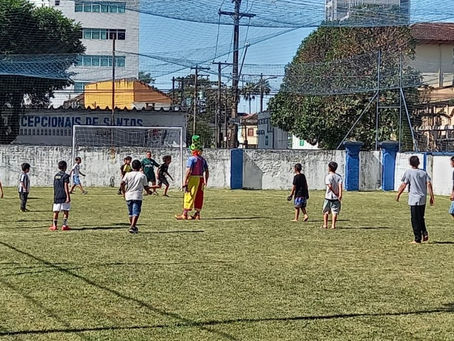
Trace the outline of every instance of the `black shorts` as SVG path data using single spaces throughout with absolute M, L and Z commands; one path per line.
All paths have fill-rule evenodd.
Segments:
M 147 175 L 147 181 L 150 182 L 156 182 L 156 177 L 154 173 L 153 173 L 149 175 Z
M 168 180 L 167 180 L 165 176 L 160 176 L 158 181 L 158 185 L 160 186 L 162 185 L 169 186 Z

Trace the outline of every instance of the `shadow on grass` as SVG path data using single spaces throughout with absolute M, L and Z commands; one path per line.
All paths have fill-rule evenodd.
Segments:
M 432 242 L 427 243 L 429 244 L 444 245 L 454 245 L 454 242 L 452 241 L 434 241 Z
M 390 229 L 390 227 L 384 226 L 370 226 L 352 227 L 344 227 L 340 226 L 342 227 L 338 227 L 338 229 L 353 230 L 377 230 L 386 229 Z
M 140 231 L 139 234 L 171 234 L 190 233 L 203 233 L 206 231 L 202 230 L 175 230 L 157 231 L 142 231 L 138 230 Z
M 202 220 L 206 221 L 210 221 L 229 220 L 268 220 L 272 218 L 268 217 L 259 217 L 256 216 L 252 217 L 216 217 L 206 218 L 202 218 Z
M 362 313 L 342 314 L 307 316 L 273 317 L 257 318 L 247 318 L 220 320 L 196 321 L 188 321 L 171 324 L 162 324 L 148 325 L 97 327 L 82 328 L 60 329 L 33 330 L 13 331 L 0 331 L 0 336 L 13 335 L 41 334 L 62 333 L 77 333 L 116 330 L 133 330 L 160 329 L 182 327 L 190 328 L 194 327 L 207 330 L 210 326 L 214 326 L 227 325 L 239 323 L 255 323 L 278 322 L 306 321 L 323 320 L 343 319 L 375 317 L 393 317 L 417 315 L 435 314 L 444 313 L 454 313 L 454 303 L 449 303 L 440 308 L 434 309 L 399 312 L 379 313 Z M 222 333 L 211 329 L 208 329 L 210 332 Z M 223 333 L 226 337 L 233 338 L 231 335 Z
M 230 340 L 238 340 L 233 336 L 224 332 L 209 327 L 211 325 L 198 322 L 184 317 L 177 313 L 167 311 L 156 307 L 142 300 L 129 296 L 109 287 L 97 283 L 93 280 L 73 272 L 67 269 L 38 257 L 26 251 L 21 250 L 12 245 L 0 240 L 0 244 L 9 249 L 17 253 L 28 257 L 60 272 L 82 281 L 83 282 L 105 292 L 113 295 L 124 300 L 135 304 L 159 315 L 178 320 L 180 323 L 171 324 L 171 326 L 181 325 L 184 326 L 192 326 L 211 333 L 223 338 Z M 5 331 L 0 332 L 0 336 L 5 335 L 37 334 L 49 334 L 53 330 L 47 330 L 43 331 Z M 83 329 L 77 330 L 68 328 L 66 332 L 78 332 L 89 331 Z M 105 330 L 112 330 L 112 328 L 105 328 Z M 54 333 L 63 332 L 55 330 Z M 69 327 L 66 323 L 65 326 Z M 41 304 L 38 301 L 37 304 Z M 125 329 L 130 329 L 129 327 Z
M 86 227 L 79 227 L 71 228 L 71 231 L 78 231 L 103 230 L 123 230 L 126 228 L 122 226 L 88 226 Z

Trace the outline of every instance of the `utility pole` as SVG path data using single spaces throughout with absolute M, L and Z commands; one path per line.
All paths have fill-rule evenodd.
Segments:
M 180 104 L 183 109 L 185 105 L 184 100 L 184 77 L 180 77 Z
M 219 15 L 226 15 L 231 16 L 234 22 L 233 45 L 233 64 L 232 77 L 233 99 L 231 114 L 232 121 L 236 119 L 238 115 L 238 103 L 239 98 L 238 94 L 239 74 L 239 50 L 240 28 L 240 21 L 242 17 L 251 18 L 256 14 L 245 13 L 241 13 L 240 10 L 242 0 L 231 0 L 234 4 L 234 12 L 223 11 L 219 11 Z M 238 145 L 237 126 L 233 121 L 230 130 L 230 148 L 237 148 Z
M 116 76 L 115 72 L 116 66 L 116 52 L 115 54 L 116 46 L 116 35 L 113 35 L 112 38 L 112 88 L 112 92 L 111 113 L 111 125 L 115 125 L 114 117 L 115 115 L 115 86 Z
M 193 67 L 190 68 L 195 70 L 194 85 L 194 92 L 193 111 L 193 135 L 195 135 L 196 131 L 196 117 L 198 109 L 198 79 L 199 73 L 198 75 L 199 70 L 210 70 L 210 68 L 204 67 L 202 67 L 197 65 Z
M 172 105 L 176 104 L 175 103 L 175 77 L 172 77 Z
M 264 92 L 263 81 L 264 81 L 263 77 L 263 73 L 261 73 L 260 76 L 260 111 L 258 112 L 262 113 L 263 111 Z M 274 144 L 274 141 L 273 142 Z
M 218 66 L 218 70 L 217 103 L 217 110 L 215 116 L 215 139 L 217 148 L 221 148 L 221 140 L 220 138 L 221 134 L 221 130 L 222 122 L 221 124 L 222 92 L 222 66 L 226 65 L 227 66 L 232 65 L 231 63 L 219 62 L 214 62 L 211 64 L 214 64 Z

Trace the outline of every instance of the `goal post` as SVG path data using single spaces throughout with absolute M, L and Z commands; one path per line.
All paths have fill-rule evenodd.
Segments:
M 145 151 L 150 149 L 157 158 L 157 162 L 162 163 L 161 159 L 162 155 L 155 154 L 155 151 L 161 152 L 165 151 L 172 155 L 172 158 L 180 164 L 174 170 L 179 173 L 181 184 L 183 183 L 185 166 L 184 163 L 184 136 L 185 129 L 181 127 L 149 126 L 144 127 L 128 126 L 106 126 L 84 125 L 73 125 L 72 132 L 72 162 L 80 153 L 92 148 L 100 148 L 104 149 L 111 154 L 113 160 L 116 158 L 118 149 L 122 152 L 139 153 L 138 149 L 140 149 L 140 155 L 132 155 L 130 156 L 142 158 Z M 174 152 L 178 152 L 178 158 L 174 157 Z

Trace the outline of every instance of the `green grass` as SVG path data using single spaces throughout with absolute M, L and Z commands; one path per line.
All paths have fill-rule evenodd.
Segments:
M 70 220 L 73 231 L 47 232 L 51 217 L 52 189 L 32 188 L 28 214 L 19 212 L 19 201 L 14 189 L 8 188 L 4 199 L 0 199 L 0 339 L 11 340 L 369 340 L 454 340 L 454 225 L 448 214 L 449 198 L 437 197 L 436 206 L 426 211 L 431 243 L 411 246 L 412 235 L 409 223 L 409 211 L 404 198 L 397 204 L 392 193 L 346 193 L 338 231 L 321 230 L 322 221 L 321 210 L 323 192 L 312 192 L 309 207 L 310 222 L 292 223 L 293 207 L 285 200 L 288 193 L 279 191 L 246 191 L 208 190 L 202 222 L 174 221 L 173 215 L 180 212 L 182 193 L 172 191 L 171 198 L 145 197 L 138 235 L 128 235 L 126 207 L 121 197 L 116 195 L 116 189 L 89 189 L 88 196 L 74 195 Z

